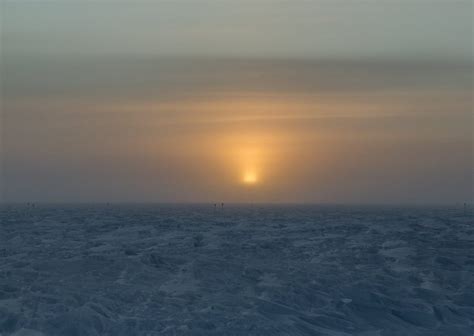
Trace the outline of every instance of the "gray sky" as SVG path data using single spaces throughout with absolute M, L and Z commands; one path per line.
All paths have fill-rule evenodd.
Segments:
M 404 203 L 449 203 L 473 200 L 472 39 L 472 1 L 41 1 L 1 1 L 2 153 L 2 197 L 4 201 L 152 201 L 163 202 L 184 201 Z M 254 186 L 243 183 L 249 174 L 256 178 Z
M 266 0 L 222 1 L 44 1 L 3 1 L 3 36 L 6 52 L 87 55 L 143 55 L 228 56 L 319 58 L 388 58 L 459 59 L 470 60 L 472 53 L 472 1 L 418 0 L 272 1 Z

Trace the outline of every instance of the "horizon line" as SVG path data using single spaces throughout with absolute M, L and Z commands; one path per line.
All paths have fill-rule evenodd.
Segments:
M 0 205 L 27 205 L 31 204 L 38 205 L 212 205 L 216 204 L 233 205 L 271 205 L 290 206 L 294 205 L 311 206 L 415 206 L 455 206 L 474 205 L 474 201 L 459 202 L 270 202 L 272 201 L 266 202 L 240 202 L 230 201 L 226 202 L 220 201 L 211 202 L 185 201 L 7 201 L 9 202 L 0 201 Z

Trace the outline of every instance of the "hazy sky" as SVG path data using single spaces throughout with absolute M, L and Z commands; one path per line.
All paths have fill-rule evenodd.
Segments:
M 2 179 L 0 184 L 3 201 L 86 202 L 90 201 L 231 202 L 446 203 L 473 201 L 473 1 L 401 1 L 262 1 L 0 1 L 1 19 L 0 70 L 2 95 L 1 136 Z

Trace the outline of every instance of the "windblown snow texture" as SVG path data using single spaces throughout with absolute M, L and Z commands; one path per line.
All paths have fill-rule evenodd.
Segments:
M 0 335 L 272 335 L 474 335 L 474 227 L 472 211 L 453 208 L 404 208 L 313 206 L 229 206 L 215 210 L 213 206 L 114 205 L 110 206 L 4 206 L 0 211 Z

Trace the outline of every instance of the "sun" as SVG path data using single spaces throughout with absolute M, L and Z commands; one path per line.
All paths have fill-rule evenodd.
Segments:
M 247 185 L 253 185 L 257 183 L 258 182 L 258 178 L 256 173 L 254 172 L 245 172 L 242 179 L 243 183 Z

